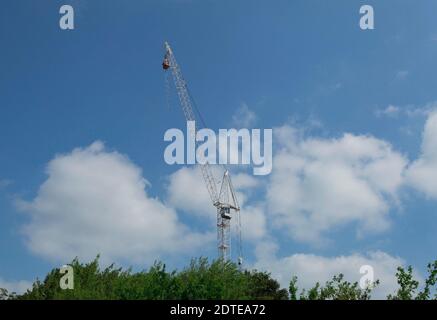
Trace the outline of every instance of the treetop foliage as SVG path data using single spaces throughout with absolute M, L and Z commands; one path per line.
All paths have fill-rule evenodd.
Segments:
M 100 268 L 98 255 L 94 260 L 88 263 L 82 263 L 76 258 L 69 265 L 74 269 L 74 290 L 61 290 L 60 283 L 62 275 L 57 268 L 48 273 L 43 281 L 38 280 L 34 282 L 32 288 L 23 294 L 19 295 L 0 288 L 0 299 L 33 300 L 62 299 L 131 300 L 145 299 L 154 300 L 170 300 L 177 299 L 190 300 L 194 299 L 235 300 L 271 300 L 369 300 L 373 289 L 379 285 L 379 280 L 369 284 L 366 288 L 362 289 L 357 282 L 351 283 L 345 280 L 343 274 L 337 275 L 323 285 L 318 282 L 311 288 L 307 290 L 303 289 L 299 292 L 297 276 L 292 276 L 288 290 L 280 288 L 280 284 L 268 273 L 255 270 L 240 270 L 235 263 L 216 260 L 211 262 L 206 258 L 192 259 L 189 265 L 180 271 L 174 270 L 169 271 L 163 262 L 156 262 L 147 270 L 132 273 L 132 269 L 123 270 L 112 265 L 105 268 Z M 386 298 L 392 300 L 409 300 L 413 299 L 422 300 L 437 299 L 436 287 L 437 277 L 437 260 L 428 265 L 428 277 L 425 281 L 422 290 L 418 292 L 420 282 L 414 279 L 412 266 L 405 268 L 399 267 L 396 274 L 399 289 Z

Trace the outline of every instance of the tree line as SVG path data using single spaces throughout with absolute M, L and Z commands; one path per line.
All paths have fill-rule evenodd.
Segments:
M 23 300 L 103 299 L 108 300 L 135 300 L 139 299 L 164 300 L 181 299 L 186 300 L 201 299 L 225 300 L 331 300 L 371 300 L 372 291 L 380 284 L 379 280 L 369 284 L 365 289 L 361 288 L 357 281 L 353 283 L 346 281 L 343 274 L 336 275 L 330 280 L 322 284 L 318 282 L 311 288 L 306 290 L 298 288 L 298 278 L 293 276 L 287 289 L 281 288 L 279 283 L 268 273 L 255 270 L 240 270 L 235 263 L 218 260 L 210 261 L 206 258 L 193 259 L 189 265 L 180 271 L 167 269 L 165 264 L 161 262 L 156 262 L 147 270 L 139 272 L 134 272 L 130 269 L 117 268 L 113 265 L 101 269 L 98 257 L 89 263 L 82 263 L 76 258 L 71 262 L 74 272 L 74 290 L 61 290 L 60 283 L 62 275 L 57 268 L 48 273 L 43 281 L 38 280 L 33 283 L 32 287 L 22 294 L 11 293 L 4 289 L 0 289 L 0 299 Z M 398 289 L 386 298 L 390 300 L 437 300 L 436 284 L 437 278 L 437 260 L 428 265 L 428 275 L 423 284 L 414 278 L 412 267 L 398 267 L 396 275 L 398 285 Z

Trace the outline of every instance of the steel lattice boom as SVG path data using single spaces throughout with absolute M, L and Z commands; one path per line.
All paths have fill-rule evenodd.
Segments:
M 217 237 L 219 257 L 225 261 L 231 260 L 231 220 L 235 217 L 236 221 L 238 264 L 242 264 L 241 226 L 240 210 L 229 172 L 225 167 L 220 188 L 218 193 L 217 183 L 214 177 L 212 167 L 208 162 L 204 164 L 199 164 L 205 184 L 213 205 L 217 211 Z M 199 123 L 196 118 L 193 108 L 193 102 L 188 89 L 187 84 L 182 75 L 181 70 L 176 60 L 172 50 L 168 43 L 165 41 L 165 57 L 162 65 L 164 70 L 171 70 L 172 75 L 179 99 L 186 121 L 195 121 L 196 125 L 196 129 L 193 134 L 196 134 Z

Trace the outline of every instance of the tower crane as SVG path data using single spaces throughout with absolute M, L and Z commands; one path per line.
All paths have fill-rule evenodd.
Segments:
M 241 266 L 243 262 L 242 253 L 241 225 L 240 208 L 228 169 L 223 165 L 223 173 L 220 188 L 218 188 L 218 184 L 213 174 L 212 166 L 207 162 L 203 164 L 199 164 L 204 182 L 213 205 L 216 209 L 217 215 L 217 245 L 219 257 L 224 261 L 229 261 L 231 258 L 231 241 L 232 237 L 231 230 L 231 222 L 235 217 L 236 223 L 236 230 L 237 252 L 238 256 L 237 263 Z M 162 66 L 165 71 L 171 71 L 179 99 L 186 121 L 195 121 L 195 126 L 194 135 L 196 135 L 197 130 L 200 126 L 193 108 L 193 104 L 199 116 L 203 127 L 207 127 L 206 126 L 196 106 L 188 88 L 187 83 L 184 79 L 180 68 L 176 60 L 173 52 L 169 44 L 165 41 L 165 54 Z M 197 139 L 194 139 L 197 145 Z

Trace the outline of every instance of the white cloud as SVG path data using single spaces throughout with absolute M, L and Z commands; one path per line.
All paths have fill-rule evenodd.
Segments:
M 407 70 L 399 70 L 396 74 L 396 79 L 399 80 L 404 80 L 408 77 L 409 73 L 409 71 Z
M 375 299 L 385 299 L 388 294 L 394 293 L 398 286 L 395 275 L 397 267 L 404 264 L 403 260 L 380 251 L 376 251 L 365 254 L 354 254 L 343 256 L 327 257 L 310 254 L 295 254 L 287 257 L 277 258 L 275 255 L 276 245 L 267 243 L 257 248 L 257 256 L 258 260 L 254 267 L 260 270 L 267 270 L 272 273 L 272 276 L 279 281 L 282 287 L 287 288 L 293 275 L 298 277 L 298 285 L 300 289 L 304 288 L 307 290 L 319 282 L 323 285 L 335 275 L 342 273 L 347 281 L 360 283 L 360 280 L 363 275 L 360 271 L 361 266 L 368 265 L 372 267 L 374 272 L 374 280 L 380 280 L 381 284 L 373 291 L 372 297 Z
M 378 109 L 374 112 L 377 117 L 382 117 L 397 118 L 400 116 L 405 116 L 409 118 L 428 117 L 437 107 L 437 102 L 432 102 L 423 106 L 409 105 L 403 106 L 401 107 L 393 105 L 390 105 L 382 109 Z
M 431 103 L 422 107 L 410 106 L 405 108 L 405 115 L 410 118 L 419 117 L 428 117 L 435 109 L 437 105 L 436 103 Z
M 235 127 L 240 128 L 250 128 L 254 126 L 257 120 L 257 117 L 255 113 L 249 109 L 248 105 L 244 103 L 236 110 L 236 111 L 234 115 L 232 117 L 232 123 Z
M 262 205 L 256 205 L 252 206 L 248 205 L 243 207 L 242 208 L 240 213 L 241 217 L 242 231 L 242 236 L 243 240 L 256 241 L 264 238 L 267 234 L 267 223 L 265 214 L 264 209 Z
M 437 199 L 437 111 L 434 111 L 429 115 L 424 128 L 421 154 L 417 160 L 412 163 L 407 172 L 407 179 L 409 184 L 430 198 Z
M 32 283 L 31 282 L 22 280 L 18 281 L 7 281 L 1 278 L 0 279 L 0 288 L 2 288 L 8 290 L 8 293 L 12 293 L 14 292 L 18 294 L 22 294 L 32 287 Z
M 386 109 L 379 109 L 375 111 L 375 115 L 378 117 L 388 116 L 389 117 L 397 117 L 399 114 L 401 110 L 400 107 L 392 105 L 390 105 L 385 108 Z
M 198 166 L 193 167 L 183 167 L 170 175 L 167 188 L 167 202 L 177 209 L 184 210 L 185 212 L 199 216 L 210 216 L 211 219 L 215 219 L 214 211 L 212 205 L 212 203 L 204 182 L 201 171 Z
M 235 188 L 248 190 L 249 189 L 255 188 L 261 185 L 261 184 L 260 180 L 253 176 L 245 173 L 237 173 L 232 175 L 232 181 Z
M 99 252 L 105 262 L 125 260 L 132 262 L 152 261 L 166 255 L 196 254 L 196 249 L 215 239 L 213 234 L 200 234 L 192 232 L 178 220 L 176 212 L 155 198 L 150 197 L 145 190 L 150 185 L 142 176 L 141 170 L 125 156 L 118 153 L 106 151 L 102 142 L 95 142 L 90 147 L 74 149 L 70 154 L 59 155 L 49 162 L 47 169 L 48 179 L 40 186 L 37 196 L 30 202 L 22 201 L 19 205 L 21 209 L 29 213 L 31 220 L 23 229 L 28 245 L 32 252 L 56 261 L 67 261 L 77 256 L 83 259 L 91 259 Z
M 389 225 L 388 214 L 391 202 L 397 200 L 397 193 L 402 183 L 402 176 L 407 160 L 386 142 L 370 136 L 361 136 L 346 134 L 338 139 L 305 138 L 300 135 L 296 129 L 287 126 L 276 129 L 276 144 L 280 148 L 274 157 L 273 171 L 270 178 L 267 195 L 268 211 L 276 227 L 285 228 L 290 236 L 297 240 L 316 244 L 321 242 L 323 233 L 341 226 L 354 222 L 358 223 L 358 232 L 367 231 L 379 232 L 387 229 Z

